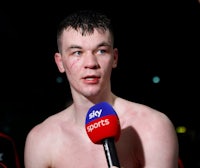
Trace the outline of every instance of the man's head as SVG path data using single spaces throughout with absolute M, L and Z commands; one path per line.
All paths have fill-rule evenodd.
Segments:
M 100 11 L 88 10 L 81 10 L 71 14 L 61 22 L 58 28 L 57 33 L 57 43 L 59 52 L 61 52 L 61 45 L 62 47 L 61 38 L 64 30 L 71 29 L 73 29 L 82 34 L 82 36 L 88 35 L 94 33 L 94 31 L 95 29 L 100 32 L 105 32 L 107 29 L 110 33 L 112 38 L 113 46 L 114 44 L 114 34 L 112 25 L 111 20 L 106 14 Z

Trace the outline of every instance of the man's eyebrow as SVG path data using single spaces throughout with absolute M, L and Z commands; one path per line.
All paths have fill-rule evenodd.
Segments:
M 98 43 L 97 47 L 106 46 L 111 46 L 111 44 L 107 42 L 103 42 L 99 44 Z
M 64 51 L 66 51 L 76 49 L 82 49 L 82 47 L 78 45 L 74 44 L 70 46 Z M 96 48 L 106 46 L 111 47 L 111 44 L 107 42 L 103 42 L 99 43 L 96 47 Z
M 72 45 L 68 47 L 67 50 L 70 49 L 81 49 L 82 47 L 78 45 Z

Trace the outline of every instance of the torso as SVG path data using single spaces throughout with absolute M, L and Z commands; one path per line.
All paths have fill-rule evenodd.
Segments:
M 48 136 L 46 144 L 51 144 L 51 147 L 47 149 L 50 157 L 51 168 L 68 168 L 66 167 L 75 168 L 79 167 L 84 168 L 104 168 L 108 167 L 105 155 L 103 145 L 93 144 L 87 136 L 86 132 L 79 128 L 69 120 L 64 119 L 63 115 L 64 114 L 60 113 L 53 118 L 52 127 L 51 132 Z M 116 148 L 119 160 L 121 167 L 128 168 L 142 168 L 144 164 L 144 147 L 142 142 L 145 138 L 145 132 L 142 136 L 143 131 L 139 129 L 146 129 L 148 124 L 145 120 L 147 114 L 141 114 L 143 108 L 137 105 L 133 105 L 132 103 L 119 99 L 115 110 L 117 111 L 120 119 L 121 129 L 121 134 L 119 139 L 116 143 Z M 56 119 L 58 121 L 59 117 L 59 122 L 55 122 Z M 138 132 L 140 132 L 140 136 Z M 123 104 L 123 106 L 120 105 Z
M 52 149 L 55 151 L 51 151 L 53 154 L 53 167 L 58 168 L 66 168 L 66 165 L 70 167 L 71 168 L 76 168 L 80 166 L 82 167 L 80 168 L 94 168 L 92 167 L 98 168 L 107 167 L 107 163 L 104 151 L 103 145 L 101 144 L 93 144 L 88 138 L 84 138 L 81 136 L 88 136 L 86 135 L 80 135 L 76 134 L 70 135 L 68 133 L 67 137 L 63 132 L 63 135 L 57 135 L 61 137 L 59 138 L 58 136 L 58 142 L 52 142 Z M 140 163 L 138 163 L 138 158 L 135 157 L 138 155 L 138 151 L 142 151 L 136 148 L 141 148 L 141 146 L 137 136 L 133 128 L 130 127 L 125 129 L 121 131 L 121 137 L 116 144 L 116 148 L 119 159 L 120 164 L 122 167 L 129 168 L 133 168 L 133 167 L 137 168 L 136 165 Z M 131 136 L 130 135 L 135 135 L 135 137 Z M 137 152 L 137 153 L 133 153 L 133 151 Z M 141 155 L 142 158 L 142 152 L 140 155 Z

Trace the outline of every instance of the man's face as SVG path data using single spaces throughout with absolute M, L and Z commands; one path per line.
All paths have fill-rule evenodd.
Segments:
M 117 65 L 118 54 L 117 49 L 113 49 L 112 40 L 109 31 L 101 32 L 95 30 L 93 34 L 88 34 L 84 36 L 78 31 L 71 29 L 66 29 L 63 33 L 61 40 L 61 53 L 56 60 L 56 55 L 55 57 L 59 70 L 66 73 L 69 82 L 71 87 L 72 91 L 74 90 L 86 96 L 93 96 L 106 89 L 110 86 L 110 79 L 112 68 L 115 68 Z

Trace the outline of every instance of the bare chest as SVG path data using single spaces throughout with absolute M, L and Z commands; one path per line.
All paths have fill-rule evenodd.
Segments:
M 84 168 L 107 168 L 108 166 L 105 153 L 104 148 L 102 144 L 96 144 L 92 143 L 88 137 L 85 132 L 74 130 L 70 130 L 74 127 L 70 126 L 61 133 L 57 135 L 57 142 L 52 142 L 52 147 L 50 151 L 50 159 L 49 163 L 51 163 L 50 168 L 75 168 L 79 167 Z M 141 168 L 143 164 L 144 157 L 143 150 L 141 144 L 140 139 L 135 131 L 129 127 L 122 130 L 121 133 L 120 138 L 115 145 L 120 164 L 121 167 L 126 168 Z
M 76 140 L 69 143 L 63 144 L 57 147 L 57 149 L 53 155 L 54 155 L 53 162 L 53 167 L 56 168 L 68 168 L 66 167 L 75 168 L 79 167 L 84 168 L 104 168 L 108 167 L 108 163 L 107 162 L 105 153 L 104 148 L 102 144 L 96 145 L 98 144 L 88 143 L 84 143 L 80 141 Z M 137 168 L 139 167 L 138 160 L 136 157 L 137 154 L 132 152 L 134 151 L 133 146 L 125 145 L 126 143 L 119 142 L 116 146 L 117 153 L 121 167 L 126 168 L 133 168 L 133 167 Z
M 71 168 L 75 168 L 79 167 L 84 168 L 94 168 L 92 167 L 98 168 L 107 167 L 107 163 L 103 147 L 102 145 L 91 145 L 76 143 L 71 143 L 71 145 L 66 145 L 59 149 L 56 154 L 53 163 L 54 161 L 54 167 L 57 168 L 67 168 L 67 167 Z

